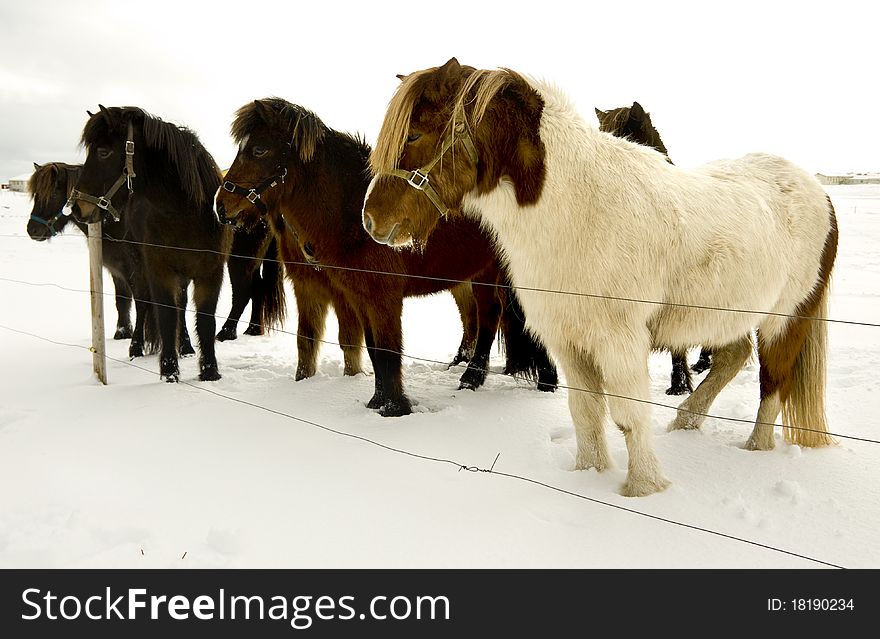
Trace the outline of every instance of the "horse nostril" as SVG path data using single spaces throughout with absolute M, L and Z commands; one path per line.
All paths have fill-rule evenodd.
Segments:
M 363 225 L 365 229 L 368 233 L 372 235 L 373 230 L 374 226 L 374 222 L 373 219 L 369 213 L 364 213 Z

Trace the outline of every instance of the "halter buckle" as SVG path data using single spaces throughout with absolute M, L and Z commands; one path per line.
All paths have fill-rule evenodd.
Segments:
M 130 141 L 126 141 L 125 146 L 125 154 L 128 155 L 133 156 L 134 154 L 134 150 L 135 146 L 134 141 L 128 140 Z
M 246 198 L 250 203 L 255 204 L 258 199 L 260 199 L 260 194 L 253 189 L 252 189 L 247 192 Z
M 111 204 L 110 200 L 103 196 L 98 198 L 96 203 L 97 207 L 103 210 L 108 210 Z
M 226 191 L 232 193 L 236 192 L 235 191 L 236 185 L 233 183 L 229 181 L 224 181 L 222 188 Z
M 407 181 L 409 185 L 418 190 L 423 191 L 429 182 L 429 178 L 427 174 L 421 172 L 419 168 L 413 171 Z

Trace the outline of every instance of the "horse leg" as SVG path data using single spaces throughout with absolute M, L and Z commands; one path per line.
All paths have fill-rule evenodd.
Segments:
M 547 392 L 554 392 L 558 384 L 558 372 L 545 346 L 525 327 L 525 313 L 514 291 L 501 288 L 496 290 L 502 309 L 500 327 L 506 355 L 505 375 L 520 375 L 531 380 L 537 380 L 537 390 Z M 510 285 L 509 277 L 501 272 L 497 281 L 503 285 Z
M 601 374 L 591 356 L 580 350 L 570 348 L 560 354 L 559 360 L 569 385 L 568 403 L 575 429 L 577 447 L 576 470 L 595 468 L 600 471 L 614 466 L 608 452 L 604 429 L 604 420 L 606 412 L 605 398 L 602 392 L 602 381 Z
M 200 351 L 199 366 L 200 370 L 199 377 L 200 381 L 215 381 L 221 378 L 215 352 L 216 309 L 223 278 L 222 264 L 215 272 L 208 276 L 194 279 L 194 302 L 197 310 L 196 319 L 196 332 Z
M 129 355 L 131 359 L 144 356 L 146 343 L 146 332 L 154 339 L 156 323 L 155 306 L 151 303 L 149 287 L 143 276 L 143 269 L 137 268 L 133 273 L 130 285 L 135 302 L 135 324 L 129 348 Z M 148 330 L 146 328 L 148 322 L 150 326 Z M 148 345 L 153 347 L 154 343 Z
M 215 338 L 220 341 L 233 340 L 237 338 L 237 324 L 252 295 L 252 279 L 249 270 L 250 260 L 238 256 L 230 257 L 227 266 L 232 292 L 232 306 L 228 318 Z
M 298 315 L 297 341 L 298 361 L 295 376 L 296 381 L 311 377 L 316 373 L 318 353 L 325 326 L 326 317 L 330 302 L 329 291 L 326 287 L 317 284 L 311 279 L 307 277 L 297 277 L 294 286 L 294 291 Z
M 628 452 L 628 474 L 621 491 L 624 496 L 645 496 L 665 489 L 670 483 L 663 475 L 653 449 L 651 438 L 649 401 L 650 397 L 650 382 L 647 365 L 651 342 L 646 331 L 634 339 L 632 335 L 610 336 L 596 345 L 595 360 L 601 371 L 607 396 L 607 401 L 612 419 L 624 435 Z
M 133 334 L 130 318 L 130 313 L 132 302 L 132 291 L 125 279 L 111 272 L 111 276 L 114 284 L 117 313 L 117 327 L 113 337 L 114 340 L 131 339 Z
M 361 361 L 361 354 L 364 337 L 364 331 L 361 320 L 346 297 L 334 289 L 332 296 L 332 302 L 338 321 L 338 338 L 344 359 L 344 375 L 352 376 L 363 372 Z
M 179 342 L 178 347 L 180 356 L 187 356 L 195 354 L 187 328 L 186 317 L 188 302 L 188 284 L 184 284 L 181 288 L 179 297 L 180 301 L 177 309 L 179 326 Z M 198 314 L 196 320 L 198 323 Z
M 501 304 L 493 286 L 478 285 L 473 287 L 479 325 L 474 353 L 468 365 L 467 369 L 461 377 L 459 389 L 467 389 L 474 390 L 483 385 L 488 374 L 490 353 L 497 333 L 501 315 Z
M 155 302 L 154 311 L 157 317 L 161 344 L 160 351 L 160 377 L 168 382 L 178 382 L 180 375 L 177 350 L 179 322 L 179 313 L 176 306 L 180 288 L 176 282 L 153 280 L 151 284 L 151 300 Z
M 705 414 L 719 393 L 737 374 L 752 353 L 752 344 L 751 333 L 737 340 L 713 351 L 714 361 L 705 379 L 701 382 L 690 396 L 679 405 L 677 415 L 668 427 L 668 431 L 683 429 L 698 429 L 706 418 Z
M 671 386 L 664 392 L 668 395 L 682 395 L 693 391 L 690 371 L 687 366 L 686 354 L 686 350 L 673 352 L 671 357 L 672 361 Z
M 251 316 L 247 327 L 244 332 L 245 335 L 256 336 L 263 335 L 264 331 L 262 323 L 263 304 L 265 289 L 265 285 L 261 273 L 260 267 L 258 264 L 253 272 L 250 282 Z
M 701 373 L 710 368 L 711 364 L 711 360 L 712 350 L 705 347 L 701 349 L 698 360 L 691 368 L 692 371 L 696 373 Z
M 471 282 L 467 281 L 452 287 L 450 291 L 456 303 L 460 316 L 463 332 L 461 341 L 456 354 L 449 365 L 449 369 L 462 362 L 470 361 L 474 355 L 477 337 L 478 325 L 477 306 Z
M 376 392 L 368 404 L 368 408 L 379 408 L 379 412 L 382 416 L 393 417 L 406 415 L 412 412 L 411 402 L 404 393 L 402 378 L 402 358 L 401 354 L 403 343 L 401 318 L 403 307 L 403 298 L 388 295 L 378 303 L 374 302 L 366 311 L 374 343 L 372 359 L 376 381 Z

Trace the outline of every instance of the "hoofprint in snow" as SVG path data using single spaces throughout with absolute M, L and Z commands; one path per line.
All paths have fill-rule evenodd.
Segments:
M 844 439 L 835 448 L 804 449 L 784 444 L 778 430 L 775 451 L 758 453 L 742 450 L 752 425 L 709 418 L 700 432 L 666 432 L 673 409 L 652 408 L 652 427 L 658 459 L 673 484 L 665 493 L 631 500 L 617 494 L 626 473 L 626 451 L 622 436 L 607 423 L 615 470 L 574 472 L 575 441 L 564 390 L 539 394 L 531 384 L 492 374 L 480 391 L 456 391 L 460 372 L 431 361 L 405 359 L 405 382 L 416 413 L 403 419 L 383 418 L 364 407 L 374 388 L 371 376 L 343 377 L 341 350 L 330 343 L 322 347 L 319 374 L 295 383 L 295 336 L 281 332 L 217 344 L 222 381 L 199 383 L 196 359 L 181 360 L 182 384 L 160 383 L 156 356 L 128 362 L 127 343 L 108 340 L 109 386 L 98 385 L 92 373 L 86 239 L 72 230 L 48 243 L 32 242 L 24 233 L 31 202 L 23 194 L 0 193 L 0 353 L 0 567 L 815 567 L 809 560 L 626 512 L 508 477 L 460 470 L 455 464 L 420 459 L 322 429 L 318 425 L 420 455 L 526 477 L 594 499 L 848 567 L 880 567 L 880 444 Z M 831 318 L 880 323 L 880 186 L 841 186 L 828 188 L 839 217 L 841 243 L 832 288 Z M 880 327 L 832 324 L 830 330 L 828 409 L 830 428 L 836 433 L 878 440 Z M 405 353 L 428 360 L 449 361 L 458 343 L 461 328 L 451 297 L 444 295 L 406 301 L 404 320 Z M 758 399 L 757 364 L 751 361 L 718 398 L 711 413 L 751 421 Z M 681 400 L 662 393 L 668 378 L 668 355 L 651 357 L 652 400 L 674 406 Z M 105 301 L 108 336 L 116 321 L 112 296 Z M 228 312 L 231 294 L 226 284 L 218 311 Z M 335 322 L 331 316 L 324 339 L 336 341 Z M 491 364 L 500 373 L 504 358 L 496 351 Z M 30 332 L 54 343 L 9 330 Z

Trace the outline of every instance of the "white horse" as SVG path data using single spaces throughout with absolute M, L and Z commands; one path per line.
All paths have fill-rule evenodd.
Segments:
M 508 70 L 481 71 L 462 66 L 454 58 L 445 65 L 405 76 L 391 102 L 371 160 L 375 176 L 364 201 L 363 224 L 376 240 L 395 246 L 425 242 L 439 216 L 466 211 L 494 233 L 506 257 L 531 329 L 545 342 L 564 370 L 570 387 L 568 400 L 577 435 L 577 469 L 611 467 L 604 432 L 606 401 L 612 419 L 625 436 L 630 461 L 622 495 L 645 496 L 669 486 L 652 450 L 647 359 L 652 348 L 681 350 L 701 343 L 715 351 L 712 369 L 691 396 L 682 403 L 669 429 L 698 429 L 717 394 L 737 373 L 753 351 L 752 331 L 757 328 L 761 402 L 746 449 L 767 450 L 774 446 L 773 424 L 782 410 L 786 439 L 806 447 L 831 444 L 824 411 L 827 295 L 837 244 L 837 226 L 831 202 L 815 178 L 783 159 L 761 153 L 687 170 L 669 163 L 661 153 L 602 132 L 586 123 L 559 89 Z M 541 292 L 533 289 L 582 293 L 578 295 Z

